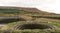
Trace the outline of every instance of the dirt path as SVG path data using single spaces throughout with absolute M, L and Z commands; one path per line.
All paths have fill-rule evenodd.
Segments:
M 19 17 L 0 17 L 0 26 L 4 26 L 8 23 L 16 21 L 18 21 Z M 4 22 L 5 22 L 5 23 L 4 24 Z
M 5 26 L 7 24 L 0 24 L 0 26 Z

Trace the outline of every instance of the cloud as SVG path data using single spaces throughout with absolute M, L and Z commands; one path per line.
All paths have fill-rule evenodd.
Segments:
M 52 0 L 0 0 L 1 3 L 5 5 L 12 5 L 21 6 L 19 5 L 26 6 L 32 6 L 41 5 L 47 4 L 51 3 L 49 4 L 54 3 L 50 1 Z

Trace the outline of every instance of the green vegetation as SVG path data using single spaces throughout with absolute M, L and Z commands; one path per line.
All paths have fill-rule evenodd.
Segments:
M 34 30 L 4 30 L 3 32 L 1 31 L 0 33 L 55 33 L 60 33 L 60 32 L 55 31 L 55 32 L 53 31 L 55 30 L 50 31 L 52 30 L 40 30 L 36 29 Z
M 48 22 L 51 24 L 59 27 L 60 29 L 60 23 L 54 22 Z
M 19 12 L 19 10 L 15 9 L 0 9 L 0 12 Z
M 20 22 L 16 22 L 10 23 L 4 27 L 0 30 L 0 33 L 6 33 L 4 32 L 9 33 L 60 33 L 60 30 L 50 29 L 36 29 L 30 30 L 32 29 L 27 29 L 21 30 L 15 29 L 16 25 L 21 25 L 27 23 L 27 24 L 32 23 L 38 23 L 38 24 L 42 23 L 46 24 L 48 23 L 40 22 L 31 22 L 19 21 Z M 51 23 L 50 22 L 50 24 L 51 24 Z M 7 28 L 6 29 L 6 27 L 7 27 Z
M 40 11 L 39 12 L 32 12 L 35 11 L 34 9 L 33 11 L 28 10 L 28 11 L 26 9 L 22 9 L 20 10 L 20 9 L 0 9 L 0 11 L 1 13 L 0 13 L 0 16 L 4 16 L 4 17 L 17 16 L 17 17 L 21 17 L 22 18 L 22 22 L 21 19 L 18 21 L 15 20 L 16 22 L 11 21 L 11 22 L 5 25 L 5 26 L 2 26 L 0 27 L 0 33 L 60 33 L 60 15 L 59 14 L 47 13 L 46 12 L 40 12 Z M 36 24 L 36 25 L 34 25 L 34 28 L 35 28 L 36 25 L 41 28 L 42 27 L 42 28 L 46 28 L 44 27 L 45 25 L 51 28 L 47 28 L 47 29 L 39 29 L 37 28 L 37 29 L 25 29 L 25 28 L 28 28 L 25 26 L 25 24 L 28 24 L 30 27 L 29 28 L 32 28 L 33 26 L 30 26 L 29 24 Z M 20 26 L 24 27 L 24 29 L 23 30 L 19 29 L 20 28 Z M 43 26 L 39 25 L 39 26 L 37 24 L 43 24 Z M 16 27 L 18 26 L 19 28 Z M 7 22 L 11 20 L 9 20 Z M 25 20 L 24 22 L 23 20 Z M 6 23 L 4 22 L 4 23 Z M 33 17 L 34 16 L 34 17 Z

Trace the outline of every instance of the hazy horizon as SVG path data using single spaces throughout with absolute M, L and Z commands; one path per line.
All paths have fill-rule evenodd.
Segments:
M 32 7 L 37 8 L 44 11 L 51 12 L 55 13 L 60 14 L 60 0 L 0 0 L 0 6 L 12 6 L 25 7 L 30 7 L 31 8 Z

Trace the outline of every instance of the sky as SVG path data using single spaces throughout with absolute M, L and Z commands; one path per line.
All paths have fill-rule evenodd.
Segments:
M 0 0 L 0 6 L 11 6 L 24 7 L 30 7 L 39 8 L 37 9 L 45 11 L 49 12 L 53 12 L 59 14 L 60 14 L 60 0 Z

